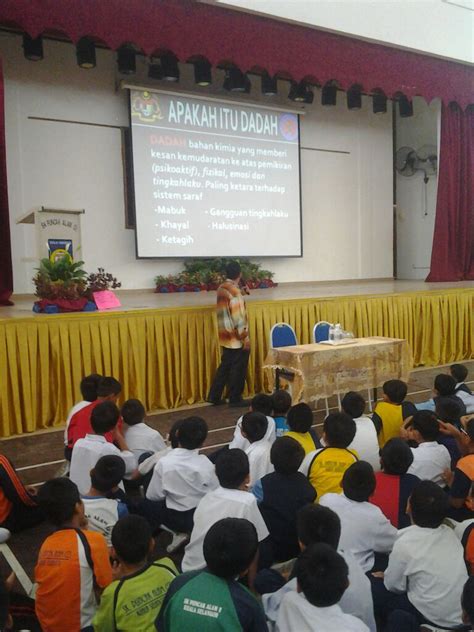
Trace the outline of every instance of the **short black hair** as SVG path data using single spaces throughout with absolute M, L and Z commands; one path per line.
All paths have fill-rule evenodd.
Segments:
M 327 544 L 337 550 L 339 543 L 341 532 L 341 524 L 339 516 L 330 508 L 317 504 L 309 504 L 299 510 L 297 517 L 297 526 L 298 540 L 306 547 L 312 544 L 321 543 Z
M 435 404 L 435 408 L 438 419 L 447 423 L 458 424 L 463 412 L 461 402 L 452 397 L 445 397 L 441 396 L 436 398 Z
M 381 448 L 380 453 L 382 468 L 385 473 L 393 475 L 402 475 L 406 473 L 413 462 L 414 458 L 412 450 L 406 442 L 400 438 L 392 438 Z
M 200 448 L 203 444 L 207 437 L 208 431 L 208 427 L 206 422 L 203 418 L 196 416 L 191 416 L 182 420 L 178 429 L 177 428 L 177 433 L 179 444 L 182 448 L 192 450 Z
M 119 559 L 129 564 L 136 564 L 146 561 L 150 547 L 150 543 L 152 536 L 152 530 L 147 520 L 141 516 L 135 514 L 131 514 L 121 518 L 113 527 L 111 537 L 111 541 Z
M 349 584 L 348 579 L 348 567 L 343 557 L 327 544 L 320 543 L 311 545 L 300 554 L 295 563 L 293 571 L 296 576 L 299 587 L 309 603 L 317 607 L 328 607 L 339 603 Z
M 238 489 L 249 475 L 249 460 L 247 455 L 242 449 L 228 449 L 221 453 L 216 460 L 215 467 L 215 472 L 221 486 L 230 489 Z
M 323 429 L 327 440 L 328 447 L 343 448 L 347 448 L 354 439 L 356 432 L 356 425 L 352 417 L 346 413 L 341 412 L 329 414 L 324 421 Z
M 345 394 L 341 402 L 341 406 L 343 411 L 349 415 L 354 419 L 358 418 L 362 416 L 365 410 L 366 403 L 364 398 L 361 394 L 354 391 L 351 391 Z
M 277 438 L 271 446 L 270 455 L 270 459 L 276 472 L 285 475 L 293 474 L 297 472 L 305 456 L 305 452 L 301 444 L 291 437 L 283 436 Z
M 116 405 L 110 401 L 104 401 L 97 404 L 92 411 L 90 423 L 92 428 L 96 434 L 103 435 L 112 430 L 116 426 L 119 419 L 119 411 Z
M 439 434 L 439 422 L 436 416 L 433 412 L 426 410 L 420 410 L 415 413 L 409 425 L 414 430 L 418 431 L 422 438 L 427 441 L 436 441 Z
M 374 492 L 376 487 L 376 479 L 372 465 L 364 461 L 359 461 L 354 463 L 344 472 L 342 480 L 342 488 L 345 496 L 351 500 L 358 502 L 362 502 L 367 501 Z
M 271 416 L 273 408 L 271 396 L 264 393 L 261 393 L 254 396 L 251 401 L 251 407 L 252 411 L 261 413 L 267 416 Z
M 383 385 L 383 392 L 389 399 L 391 403 L 397 404 L 401 404 L 404 400 L 407 394 L 407 384 L 400 380 L 393 379 L 386 381 Z
M 307 403 L 301 402 L 289 408 L 287 419 L 287 423 L 292 431 L 300 433 L 307 433 L 310 429 L 313 423 L 313 412 Z
M 434 384 L 434 389 L 437 391 L 439 396 L 450 396 L 454 394 L 456 387 L 456 383 L 455 379 L 451 375 L 445 374 L 439 374 L 435 377 Z
M 75 510 L 77 504 L 81 502 L 81 498 L 77 486 L 68 478 L 54 478 L 44 483 L 38 491 L 37 498 L 40 507 L 49 521 L 56 526 L 60 526 L 72 520 Z
M 432 528 L 436 528 L 440 526 L 447 515 L 449 508 L 449 500 L 447 494 L 434 482 L 426 480 L 422 480 L 413 488 L 410 498 L 411 515 L 414 523 L 419 527 Z
M 245 572 L 251 564 L 258 550 L 258 539 L 255 527 L 249 520 L 238 518 L 224 518 L 212 525 L 205 536 L 203 544 L 203 554 L 209 571 L 213 574 L 227 580 L 233 579 Z
M 125 475 L 126 468 L 124 460 L 119 455 L 105 455 L 99 459 L 90 474 L 92 487 L 97 490 L 105 494 L 109 492 L 118 485 Z
M 82 378 L 80 385 L 80 389 L 82 396 L 85 401 L 92 402 L 97 399 L 97 390 L 102 376 L 98 374 L 91 374 Z
M 292 403 L 292 399 L 290 393 L 286 390 L 280 389 L 271 394 L 273 412 L 274 416 L 281 416 L 286 414 L 290 408 Z
M 468 621 L 472 626 L 474 623 L 474 576 L 470 576 L 464 585 L 461 600 L 461 605 L 464 612 L 468 619 Z
M 450 370 L 451 376 L 455 379 L 456 383 L 460 383 L 465 381 L 468 375 L 468 369 L 465 365 L 461 364 L 454 364 L 450 366 Z
M 241 428 L 249 442 L 252 443 L 264 438 L 268 428 L 268 422 L 267 418 L 264 414 L 257 412 L 248 412 L 242 416 Z
M 179 439 L 178 432 L 179 434 L 179 429 L 183 420 L 176 420 L 172 425 L 169 431 L 168 436 L 168 440 L 170 444 L 170 445 L 173 449 L 179 447 Z
M 474 442 L 474 418 L 472 418 L 466 423 L 465 428 L 466 432 L 470 439 L 470 440 Z
M 143 422 L 146 412 L 144 407 L 142 403 L 137 399 L 128 399 L 123 405 L 121 409 L 120 413 L 124 421 L 127 425 L 132 426 Z
M 226 265 L 225 269 L 226 277 L 229 279 L 234 280 L 238 278 L 238 277 L 241 273 L 241 267 L 239 262 L 234 260 L 235 261 L 231 261 Z
M 97 397 L 107 397 L 111 395 L 119 395 L 122 389 L 121 385 L 119 381 L 113 377 L 103 377 L 100 381 L 97 388 Z

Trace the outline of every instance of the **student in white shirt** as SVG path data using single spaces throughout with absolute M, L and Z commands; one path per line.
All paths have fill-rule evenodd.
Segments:
M 469 387 L 465 383 L 468 376 L 468 370 L 466 366 L 461 364 L 454 364 L 450 366 L 450 373 L 456 382 L 455 391 L 455 395 L 461 399 L 465 406 L 466 410 L 466 414 L 474 413 L 474 395 Z
M 359 461 L 350 466 L 344 474 L 342 481 L 343 494 L 328 493 L 321 497 L 320 504 L 330 508 L 337 513 L 341 521 L 341 536 L 340 545 L 342 549 L 353 554 L 365 573 L 374 568 L 375 553 L 387 554 L 391 551 L 398 531 L 389 521 L 378 507 L 368 502 L 376 487 L 375 473 L 369 463 L 363 461 Z
M 66 425 L 64 433 L 64 441 L 66 447 L 68 443 L 67 433 L 70 421 L 74 414 L 90 404 L 92 402 L 96 401 L 97 397 L 97 387 L 102 378 L 102 376 L 98 374 L 92 374 L 87 376 L 86 376 L 81 380 L 80 389 L 83 400 L 76 403 L 69 411 L 66 421 Z
M 467 571 L 463 556 L 463 547 L 452 529 L 443 523 L 449 508 L 448 496 L 440 487 L 431 481 L 420 481 L 411 494 L 409 505 L 409 511 L 413 524 L 399 532 L 385 573 L 373 578 L 372 584 L 376 616 L 383 620 L 387 619 L 388 630 L 411 629 L 407 624 L 410 618 L 414 628 L 426 622 L 446 629 L 453 629 L 462 624 L 461 595 L 467 576 Z M 400 610 L 403 614 L 403 627 L 398 627 Z
M 358 392 L 350 391 L 343 398 L 341 402 L 341 407 L 343 411 L 352 417 L 356 425 L 356 434 L 348 449 L 356 452 L 360 460 L 367 461 L 373 468 L 375 473 L 380 470 L 379 446 L 376 428 L 371 418 L 364 415 L 366 403 L 364 398 Z
M 326 544 L 321 543 L 312 545 L 303 551 L 296 562 L 294 570 L 297 582 L 297 590 L 288 592 L 283 599 L 279 611 L 276 627 L 277 632 L 342 632 L 368 632 L 369 628 L 359 619 L 344 613 L 338 605 L 349 584 L 348 575 L 348 567 L 342 556 L 337 553 L 332 547 Z
M 266 475 L 274 471 L 270 458 L 271 443 L 266 440 L 265 437 L 268 427 L 268 422 L 266 416 L 261 413 L 255 412 L 250 412 L 243 415 L 241 429 L 243 437 L 249 441 L 250 445 L 245 451 L 249 459 L 250 475 L 249 487 L 251 487 L 260 479 Z
M 158 452 L 166 449 L 166 444 L 161 434 L 156 430 L 147 425 L 144 421 L 145 417 L 145 410 L 143 405 L 138 399 L 129 399 L 123 405 L 120 412 L 125 425 L 123 430 L 125 439 L 130 450 L 136 455 L 137 459 L 146 452 Z
M 90 472 L 95 466 L 99 458 L 108 454 L 118 455 L 124 460 L 126 475 L 131 478 L 135 473 L 137 465 L 135 456 L 129 451 L 122 434 L 117 426 L 119 418 L 119 410 L 113 402 L 105 401 L 97 405 L 91 413 L 91 426 L 95 434 L 87 434 L 85 438 L 76 441 L 72 453 L 70 473 L 70 478 L 78 487 L 80 494 L 85 495 L 90 487 Z M 114 431 L 114 438 L 117 446 L 107 441 L 104 435 L 110 431 Z
M 249 473 L 249 462 L 245 452 L 239 449 L 232 449 L 224 452 L 218 457 L 215 466 L 216 474 L 219 481 L 219 488 L 209 492 L 201 499 L 194 515 L 194 524 L 189 543 L 186 547 L 182 565 L 183 572 L 199 570 L 206 566 L 203 551 L 203 541 L 210 527 L 222 518 L 243 518 L 248 520 L 255 526 L 260 543 L 268 537 L 269 533 L 262 516 L 258 508 L 256 498 L 248 491 Z
M 418 446 L 412 449 L 414 459 L 412 464 L 408 470 L 408 473 L 416 476 L 421 480 L 430 480 L 443 487 L 445 484 L 443 477 L 443 473 L 451 468 L 451 457 L 449 451 L 444 445 L 440 445 L 437 441 L 439 434 L 439 423 L 434 413 L 425 410 L 415 413 L 410 421 L 406 425 L 407 435 L 409 439 L 416 442 Z
M 261 393 L 253 397 L 250 404 L 250 412 L 259 412 L 263 414 L 267 417 L 268 424 L 266 433 L 264 439 L 272 443 L 276 439 L 275 423 L 271 415 L 273 406 L 271 396 Z M 241 430 L 241 425 L 243 417 L 242 415 L 237 421 L 233 438 L 228 447 L 231 449 L 237 448 L 245 451 L 246 449 L 250 447 L 250 443 L 247 439 L 243 437 Z

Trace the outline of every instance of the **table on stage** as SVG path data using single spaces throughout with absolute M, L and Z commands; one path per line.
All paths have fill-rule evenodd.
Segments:
M 400 379 L 407 382 L 412 368 L 412 355 L 407 341 L 403 339 L 380 337 L 370 337 L 351 340 L 350 344 L 332 345 L 317 343 L 274 348 L 270 349 L 264 362 L 264 368 L 271 382 L 275 383 L 276 369 L 294 374 L 292 382 L 292 394 L 293 404 L 303 400 L 309 404 L 336 394 L 343 394 L 349 391 L 360 391 L 380 386 L 389 379 Z

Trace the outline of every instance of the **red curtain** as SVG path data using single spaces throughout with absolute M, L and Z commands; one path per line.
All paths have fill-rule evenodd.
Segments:
M 13 289 L 13 282 L 11 252 L 9 220 L 6 160 L 5 135 L 4 100 L 4 86 L 2 66 L 0 60 L 0 305 L 13 305 L 9 300 Z
M 436 216 L 430 272 L 426 281 L 445 281 L 474 280 L 474 107 L 470 106 L 464 111 L 455 103 L 442 106 L 441 123 L 441 136 L 439 170 Z

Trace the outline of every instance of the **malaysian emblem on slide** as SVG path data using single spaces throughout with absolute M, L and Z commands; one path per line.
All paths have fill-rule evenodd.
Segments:
M 286 113 L 281 115 L 279 119 L 279 126 L 280 132 L 284 139 L 290 141 L 297 140 L 298 136 L 298 122 L 297 115 L 293 114 Z
M 151 123 L 163 119 L 164 117 L 161 111 L 160 103 L 158 97 L 154 94 L 147 91 L 145 91 L 135 95 L 132 100 L 132 116 L 143 122 Z

